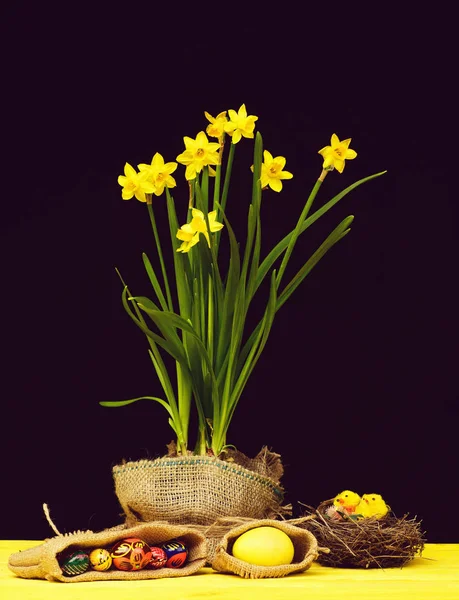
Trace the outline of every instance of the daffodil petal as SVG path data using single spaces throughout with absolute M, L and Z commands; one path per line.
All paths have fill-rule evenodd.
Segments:
M 277 192 L 280 192 L 282 189 L 282 183 L 280 179 L 274 178 L 270 178 L 268 183 L 271 188 L 272 189 Z
M 236 129 L 233 134 L 232 137 L 232 143 L 234 144 L 238 143 L 241 139 L 242 135 L 240 130 L 238 129 Z
M 196 168 L 194 164 L 189 164 L 186 169 L 185 176 L 185 177 L 187 180 L 191 180 L 195 178 L 196 176 Z
M 346 153 L 346 154 L 345 158 L 348 160 L 352 160 L 356 158 L 357 156 L 357 152 L 352 149 L 348 149 Z
M 137 174 L 135 170 L 128 162 L 125 163 L 124 172 L 127 177 L 132 177 L 136 175 Z
M 334 160 L 332 155 L 330 154 L 324 157 L 323 167 L 324 169 L 333 165 Z
M 187 136 L 186 135 L 183 139 L 185 146 L 188 151 L 189 147 L 193 148 L 195 144 L 195 140 Z
M 274 159 L 272 155 L 269 151 L 265 150 L 263 152 L 264 161 L 265 163 L 269 163 L 273 162 Z
M 345 164 L 344 160 L 336 159 L 335 159 L 333 164 L 334 164 L 335 169 L 340 173 L 342 173 L 344 169 Z
M 204 219 L 204 213 L 198 209 L 194 208 L 192 210 L 192 215 L 193 217 L 197 217 L 203 219 Z
M 282 179 L 289 179 L 293 178 L 293 174 L 291 172 L 285 171 L 281 171 L 279 174 L 279 178 Z
M 203 146 L 208 144 L 208 139 L 204 131 L 201 131 L 197 134 L 196 141 L 197 146 Z
M 164 171 L 168 174 L 170 174 L 174 172 L 177 168 L 178 166 L 176 162 L 169 162 L 164 164 Z
M 276 163 L 280 165 L 281 169 L 283 169 L 284 168 L 286 164 L 286 160 L 285 157 L 279 156 L 274 159 L 274 160 Z
M 331 137 L 331 144 L 332 148 L 334 148 L 340 144 L 340 141 L 338 137 L 334 132 Z

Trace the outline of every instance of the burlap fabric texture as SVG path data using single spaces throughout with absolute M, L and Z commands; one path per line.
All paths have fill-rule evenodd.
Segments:
M 217 548 L 212 564 L 212 568 L 220 572 L 236 574 L 245 578 L 276 578 L 307 570 L 318 555 L 319 551 L 317 541 L 313 534 L 306 530 L 291 524 L 286 521 L 264 520 L 258 520 L 238 526 L 230 530 L 223 538 Z M 262 526 L 269 526 L 278 528 L 289 536 L 293 543 L 295 551 L 293 560 L 291 564 L 276 566 L 261 566 L 250 564 L 234 557 L 231 552 L 234 543 L 237 538 L 248 530 Z
M 164 523 L 145 523 L 130 528 L 116 527 L 96 533 L 89 531 L 60 535 L 45 541 L 42 545 L 20 552 L 12 554 L 9 558 L 8 567 L 17 575 L 24 578 L 37 578 L 71 583 L 80 582 L 108 580 L 129 580 L 152 579 L 168 577 L 179 577 L 191 575 L 205 565 L 207 552 L 207 544 L 203 534 L 195 530 L 181 526 Z M 118 541 L 129 537 L 138 537 L 148 544 L 157 545 L 176 538 L 180 538 L 188 548 L 188 558 L 184 567 L 176 569 L 168 568 L 163 568 L 156 570 L 120 571 L 113 569 L 102 572 L 90 570 L 80 575 L 69 577 L 63 574 L 59 565 L 59 556 L 66 552 L 104 547 L 110 548 Z
M 118 465 L 113 468 L 113 474 L 116 494 L 126 516 L 126 523 L 160 521 L 183 524 L 212 525 L 221 517 L 244 517 L 254 519 L 274 518 L 289 513 L 289 507 L 282 507 L 283 489 L 278 481 L 234 462 L 224 461 L 212 456 L 188 456 L 186 457 L 166 457 L 154 460 L 142 460 Z

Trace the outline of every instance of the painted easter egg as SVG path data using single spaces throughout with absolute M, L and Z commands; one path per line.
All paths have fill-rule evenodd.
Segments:
M 165 566 L 169 568 L 179 568 L 183 566 L 186 561 L 187 557 L 187 549 L 184 543 L 179 540 L 172 540 L 168 542 L 161 545 L 161 547 L 165 552 L 167 556 L 167 561 Z
M 60 567 L 65 575 L 72 576 L 79 575 L 87 571 L 89 567 L 89 557 L 85 552 L 81 551 L 77 551 L 72 553 L 65 556 L 60 563 Z
M 278 528 L 266 526 L 262 526 L 248 530 L 237 538 L 234 543 L 232 550 L 233 556 L 248 563 L 261 566 L 276 566 L 290 564 L 294 557 L 294 547 L 291 538 L 285 533 Z
M 109 551 L 103 548 L 98 548 L 91 551 L 89 555 L 89 559 L 90 565 L 93 570 L 100 571 L 105 571 L 111 568 L 112 562 L 112 558 Z
M 152 546 L 151 549 L 152 556 L 148 565 L 148 568 L 154 569 L 158 569 L 166 566 L 167 559 L 167 555 L 165 551 L 160 547 Z
M 111 556 L 113 560 L 113 565 L 119 570 L 126 571 L 139 570 L 145 568 L 149 563 L 151 559 L 151 551 L 149 546 L 142 540 L 138 538 L 126 538 L 116 543 L 113 547 L 111 552 Z

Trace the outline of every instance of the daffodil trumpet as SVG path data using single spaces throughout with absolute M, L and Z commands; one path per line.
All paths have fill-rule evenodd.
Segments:
M 261 233 L 261 202 L 269 203 L 290 184 L 293 174 L 287 170 L 287 158 L 264 149 L 261 133 L 254 131 L 257 117 L 248 113 L 244 104 L 238 111 L 228 110 L 215 116 L 205 113 L 209 124 L 194 137 L 184 137 L 185 150 L 175 159 L 186 168 L 184 173 L 188 188 L 177 205 L 170 192 L 176 185 L 177 162 L 165 162 L 161 154 L 156 153 L 150 163 L 140 163 L 137 172 L 128 162 L 118 179 L 124 200 L 135 198 L 147 206 L 156 249 L 154 262 L 144 252 L 143 261 L 153 292 L 153 298 L 133 295 L 123 280 L 122 303 L 128 315 L 148 339 L 150 358 L 165 396 L 152 395 L 121 401 L 100 403 L 105 406 L 123 406 L 144 399 L 154 401 L 166 410 L 169 423 L 176 436 L 178 453 L 190 453 L 190 418 L 193 407 L 197 414 L 198 428 L 194 441 L 194 452 L 201 455 L 210 452 L 218 456 L 226 447 L 229 428 L 247 382 L 266 346 L 276 313 L 328 251 L 349 233 L 354 216 L 345 217 L 329 234 L 286 285 L 283 280 L 299 237 L 313 224 L 356 187 L 383 174 L 377 173 L 356 182 L 311 213 L 313 204 L 326 174 L 332 170 L 342 172 L 346 161 L 357 155 L 350 147 L 350 138 L 341 142 L 335 133 L 331 138 L 331 145 L 319 151 L 323 159 L 322 170 L 293 227 L 266 255 L 262 256 Z M 237 143 L 249 143 L 254 138 L 252 198 L 248 208 L 246 242 L 240 246 L 226 212 L 230 201 L 230 185 Z M 252 331 L 248 331 L 247 317 L 254 297 L 266 277 L 270 277 L 263 315 Z M 156 224 L 155 207 L 165 193 L 169 232 Z M 222 239 L 229 243 L 229 260 L 225 274 L 220 272 L 219 250 Z M 169 268 L 163 254 L 161 238 L 167 234 L 170 239 L 173 270 Z M 175 365 L 175 383 L 171 378 L 164 356 L 171 357 Z M 162 281 L 157 276 L 158 265 L 161 271 Z M 225 136 L 232 142 L 225 145 Z

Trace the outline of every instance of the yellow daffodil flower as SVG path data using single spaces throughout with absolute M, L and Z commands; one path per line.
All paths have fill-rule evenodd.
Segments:
M 158 153 L 155 153 L 150 165 L 142 163 L 137 166 L 141 173 L 147 172 L 147 178 L 154 186 L 154 194 L 160 196 L 164 191 L 164 187 L 172 188 L 176 186 L 176 181 L 171 175 L 177 168 L 177 163 L 174 162 L 164 163 L 164 159 L 162 155 Z
M 357 154 L 355 151 L 348 148 L 351 142 L 351 138 L 340 141 L 337 135 L 334 133 L 331 137 L 331 145 L 321 149 L 318 153 L 322 155 L 324 159 L 323 166 L 324 169 L 331 169 L 335 168 L 339 173 L 343 172 L 345 164 L 345 160 L 351 160 L 356 158 Z
M 175 251 L 184 253 L 189 252 L 190 248 L 199 242 L 199 233 L 193 230 L 190 224 L 185 224 L 178 230 L 176 236 L 182 243 L 180 247 Z
M 294 176 L 292 173 L 283 170 L 287 161 L 284 157 L 280 156 L 273 158 L 272 154 L 265 149 L 263 153 L 264 161 L 261 166 L 261 182 L 262 188 L 269 186 L 273 191 L 280 192 L 283 186 L 281 180 L 286 179 L 290 179 Z
M 243 103 L 236 114 L 235 110 L 230 109 L 228 112 L 230 121 L 225 124 L 224 127 L 225 132 L 232 136 L 232 143 L 235 144 L 239 142 L 242 136 L 253 139 L 254 135 L 255 122 L 259 117 L 251 115 L 248 117 L 245 105 Z
M 118 182 L 122 187 L 122 197 L 124 200 L 128 200 L 135 196 L 140 202 L 147 202 L 146 194 L 154 193 L 155 187 L 148 179 L 147 173 L 143 172 L 137 173 L 133 167 L 128 163 L 126 163 L 124 169 L 124 175 L 120 175 L 118 178 Z
M 182 164 L 187 165 L 185 176 L 187 180 L 191 180 L 195 178 L 197 173 L 201 171 L 203 167 L 210 164 L 214 165 L 218 164 L 219 160 L 218 152 L 220 145 L 214 142 L 209 142 L 205 133 L 202 131 L 197 135 L 195 140 L 189 137 L 184 136 L 184 141 L 186 149 L 184 152 L 177 156 L 176 160 Z
M 192 208 L 192 218 L 191 222 L 184 225 L 179 229 L 176 235 L 177 238 L 183 242 L 176 252 L 189 252 L 192 246 L 198 243 L 200 234 L 203 234 L 210 248 L 210 241 L 204 214 L 202 211 Z M 216 211 L 212 211 L 208 213 L 208 217 L 210 232 L 217 232 L 223 228 L 223 224 L 216 221 Z
M 226 110 L 217 115 L 217 117 L 213 117 L 207 112 L 204 113 L 210 124 L 207 126 L 206 131 L 209 136 L 217 138 L 221 141 L 222 137 L 223 137 L 225 124 L 228 122 L 226 115 Z

